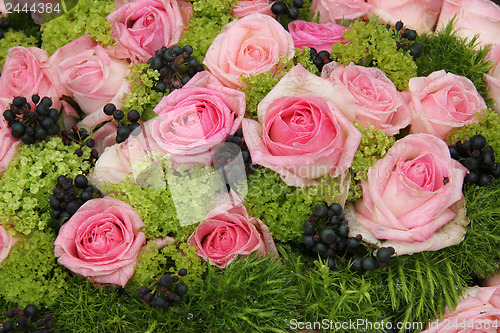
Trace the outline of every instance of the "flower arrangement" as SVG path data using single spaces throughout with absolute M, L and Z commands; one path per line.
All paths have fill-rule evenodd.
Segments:
M 500 6 L 487 0 L 384 0 L 135 0 L 35 1 L 0 1 L 0 134 L 0 332 L 174 332 L 178 331 L 277 332 L 427 332 L 498 331 L 500 316 L 500 228 L 500 164 L 494 160 L 500 147 L 500 47 L 496 37 L 500 29 Z

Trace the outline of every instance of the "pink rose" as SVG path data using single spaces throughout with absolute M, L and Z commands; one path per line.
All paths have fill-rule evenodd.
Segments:
M 319 23 L 335 22 L 339 22 L 343 19 L 348 20 L 353 20 L 361 17 L 368 13 L 368 12 L 373 6 L 369 4 L 364 0 L 313 0 L 311 8 L 314 14 L 313 19 L 314 21 L 319 13 Z
M 319 52 L 324 50 L 330 53 L 332 50 L 333 43 L 342 42 L 344 39 L 343 31 L 348 28 L 329 22 L 322 24 L 311 22 L 296 20 L 289 23 L 288 30 L 292 36 L 295 48 L 302 48 L 305 46 L 310 48 L 314 48 Z
M 493 67 L 489 74 L 485 74 L 486 82 L 489 90 L 487 96 L 493 100 L 493 108 L 500 114 L 500 55 L 500 44 L 495 44 L 497 45 L 493 45 L 488 54 L 488 59 L 493 63 Z
M 465 210 L 462 193 L 463 180 L 467 170 L 458 162 L 451 158 L 446 143 L 433 135 L 425 134 L 414 134 L 398 140 L 382 159 L 376 162 L 368 171 L 368 179 L 361 181 L 363 199 L 357 201 L 354 207 L 355 215 L 349 221 L 351 235 L 361 234 L 364 241 L 382 246 L 393 246 L 398 255 L 439 249 L 459 243 L 465 234 L 465 226 L 468 222 L 465 217 Z
M 1 116 L 0 123 L 0 173 L 6 170 L 9 164 L 17 153 L 17 148 L 21 142 L 19 139 L 15 139 L 11 134 L 11 130 L 4 118 Z
M 110 197 L 88 200 L 61 228 L 55 242 L 55 255 L 60 263 L 73 272 L 89 278 L 94 282 L 116 284 L 124 287 L 133 274 L 137 261 L 136 257 L 145 243 L 145 236 L 139 229 L 145 225 L 139 216 L 129 204 Z
M 146 62 L 149 58 L 154 56 L 155 51 L 159 49 L 163 46 L 169 47 L 178 43 L 185 27 L 189 22 L 192 11 L 192 5 L 187 0 L 137 0 L 122 5 L 113 12 L 107 16 L 107 20 L 111 23 L 113 31 L 112 36 L 116 41 L 118 45 L 114 49 L 115 56 L 119 58 L 127 58 L 133 61 Z
M 271 10 L 271 4 L 269 0 L 239 0 L 233 8 L 232 15 L 237 18 L 242 18 L 253 13 L 258 13 L 275 17 Z
M 17 241 L 18 240 L 14 237 L 0 224 L 0 265 L 3 260 L 6 259 L 9 253 L 11 248 Z
M 239 254 L 244 256 L 256 251 L 264 255 L 271 253 L 278 257 L 278 253 L 268 227 L 262 223 L 259 219 L 249 216 L 244 206 L 241 203 L 235 206 L 225 205 L 218 206 L 208 213 L 207 218 L 199 224 L 197 228 L 189 238 L 187 243 L 197 247 L 197 252 L 199 256 L 213 265 L 224 268 L 234 260 Z
M 170 155 L 173 164 L 177 167 L 183 163 L 188 169 L 196 164 L 212 165 L 211 147 L 225 141 L 226 137 L 235 133 L 240 126 L 246 107 L 244 93 L 235 89 L 225 87 L 210 73 L 203 71 L 195 75 L 182 89 L 178 89 L 163 98 L 154 110 L 162 119 L 153 119 L 144 123 L 144 127 L 149 143 L 154 150 Z
M 106 148 L 116 144 L 117 127 L 115 123 L 111 122 L 107 122 L 101 127 L 96 131 L 92 137 L 95 142 L 95 146 L 100 156 Z
M 53 86 L 56 78 L 46 69 L 46 63 L 48 58 L 46 50 L 35 47 L 24 47 L 18 46 L 9 49 L 8 53 L 0 78 L 0 98 L 4 100 L 0 104 L 2 107 L 2 112 L 10 101 L 16 96 L 25 96 L 31 103 L 31 96 L 37 93 L 42 97 L 47 96 L 53 99 L 53 107 L 58 108 L 61 106 L 59 99 L 60 95 Z
M 448 333 L 471 332 L 498 332 L 498 328 L 500 320 L 500 286 L 493 287 L 474 287 L 469 289 L 464 297 L 453 311 L 446 309 L 442 319 L 437 319 L 431 322 L 427 329 L 421 333 Z
M 367 128 L 371 125 L 389 135 L 394 135 L 409 124 L 411 116 L 410 110 L 407 103 L 392 81 L 379 68 L 358 66 L 352 63 L 347 66 L 340 66 L 335 61 L 324 66 L 322 76 L 334 83 L 345 86 L 353 96 L 355 100 L 357 108 L 354 120 L 358 122 Z
M 58 80 L 58 88 L 62 95 L 67 95 L 74 98 L 86 116 L 81 125 L 85 127 L 92 127 L 112 118 L 105 115 L 102 109 L 108 103 L 114 103 L 117 107 L 121 107 L 120 101 L 130 90 L 130 82 L 124 78 L 128 73 L 128 62 L 124 60 L 119 60 L 111 57 L 105 49 L 92 40 L 89 35 L 83 35 L 57 50 L 50 58 L 48 64 L 49 69 L 54 72 Z
M 223 32 L 216 37 L 207 51 L 203 62 L 211 73 L 217 77 L 224 85 L 233 88 L 241 87 L 242 85 L 239 81 L 240 75 L 247 76 L 253 74 L 276 70 L 279 56 L 292 58 L 294 54 L 293 40 L 290 34 L 273 18 L 267 15 L 255 13 L 230 23 L 223 28 Z
M 117 184 L 124 180 L 127 176 L 132 175 L 134 171 L 138 171 L 136 163 L 141 162 L 147 162 L 147 151 L 150 150 L 142 133 L 137 136 L 132 135 L 125 141 L 119 144 L 112 145 L 106 148 L 97 161 L 93 170 L 89 177 L 90 183 L 98 188 L 105 193 L 105 183 Z
M 486 104 L 477 91 L 474 85 L 468 78 L 450 73 L 449 74 L 442 70 L 431 73 L 428 77 L 415 77 L 410 79 L 409 84 L 409 90 L 411 97 L 410 104 L 410 108 L 412 112 L 411 129 L 411 133 L 428 133 L 443 138 L 454 128 L 461 127 L 475 122 L 475 113 L 480 113 L 486 108 Z
M 252 158 L 253 163 L 261 165 L 283 175 L 285 184 L 292 186 L 307 186 L 316 184 L 315 179 L 328 174 L 334 177 L 338 176 L 348 169 L 361 140 L 361 134 L 342 112 L 353 112 L 355 105 L 351 95 L 345 88 L 334 86 L 330 81 L 321 78 L 309 72 L 299 64 L 285 75 L 266 97 L 258 104 L 258 114 L 259 122 L 248 119 L 243 119 L 243 126 L 244 138 Z
M 408 27 L 414 29 L 420 34 L 426 33 L 432 31 L 437 22 L 443 0 L 367 0 L 367 3 L 372 5 L 375 7 L 368 13 L 368 17 L 377 16 L 379 17 L 381 21 L 394 25 L 397 21 L 401 21 Z
M 493 44 L 498 43 L 498 37 L 500 33 L 500 6 L 489 0 L 443 0 L 443 4 L 437 25 L 437 30 L 443 29 L 456 14 L 456 16 L 453 27 L 460 36 L 471 39 L 475 34 L 479 35 L 478 41 L 483 44 Z

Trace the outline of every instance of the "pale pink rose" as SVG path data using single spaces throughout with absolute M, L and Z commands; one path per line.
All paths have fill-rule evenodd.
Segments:
M 411 114 L 408 104 L 404 97 L 397 89 L 392 81 L 379 68 L 358 66 L 352 63 L 347 66 L 342 66 L 335 62 L 331 62 L 323 67 L 322 77 L 327 79 L 334 83 L 345 86 L 353 96 L 355 100 L 357 108 L 354 120 L 367 128 L 371 125 L 389 135 L 395 135 L 410 122 Z
M 463 180 L 467 171 L 460 163 L 451 158 L 447 145 L 443 140 L 428 134 L 413 134 L 398 140 L 385 156 L 369 169 L 367 181 L 361 180 L 363 198 L 355 203 L 355 218 L 350 220 L 350 234 L 361 234 L 364 241 L 382 246 L 393 246 L 397 255 L 419 252 L 429 250 L 436 250 L 459 243 L 465 234 L 464 224 L 466 224 L 462 191 Z
M 244 93 L 235 89 L 225 87 L 210 73 L 203 71 L 195 75 L 182 89 L 178 89 L 163 98 L 154 110 L 162 119 L 153 119 L 144 123 L 145 132 L 152 149 L 169 155 L 175 167 L 183 165 L 189 169 L 196 164 L 207 165 L 212 165 L 211 147 L 219 143 L 224 142 L 227 136 L 235 133 L 241 124 L 246 106 Z
M 256 251 L 264 255 L 273 254 L 277 257 L 278 253 L 268 227 L 262 223 L 259 219 L 249 216 L 244 206 L 241 203 L 235 206 L 225 205 L 218 206 L 208 213 L 207 218 L 202 222 L 198 226 L 187 242 L 190 245 L 196 246 L 198 255 L 211 264 L 223 269 L 228 265 L 238 256 L 245 256 Z
M 493 287 L 473 287 L 469 289 L 457 306 L 453 311 L 448 308 L 444 312 L 442 319 L 438 319 L 431 321 L 427 328 L 423 333 L 448 333 L 471 332 L 487 332 L 496 333 L 500 324 L 500 286 Z
M 137 169 L 137 163 L 148 162 L 147 157 L 147 153 L 150 149 L 146 142 L 143 134 L 142 133 L 137 136 L 132 135 L 125 141 L 119 144 L 112 145 L 106 148 L 97 161 L 93 170 L 89 177 L 90 183 L 105 193 L 105 183 L 117 184 L 124 180 L 128 176 L 132 175 Z
M 242 18 L 253 13 L 258 13 L 275 17 L 271 10 L 271 4 L 269 0 L 239 0 L 233 8 L 232 15 L 237 18 Z
M 393 26 L 398 21 L 402 21 L 405 26 L 415 30 L 420 34 L 426 33 L 432 31 L 437 22 L 443 0 L 367 0 L 367 3 L 374 6 L 368 14 L 368 17 L 377 16 L 383 23 L 389 23 Z
M 295 48 L 303 48 L 304 46 L 316 49 L 317 52 L 324 51 L 331 52 L 333 44 L 335 43 L 344 41 L 343 31 L 348 28 L 334 23 L 328 22 L 324 24 L 320 24 L 312 22 L 296 20 L 289 23 L 288 30 L 292 36 Z
M 48 67 L 55 75 L 58 80 L 58 88 L 61 94 L 73 97 L 86 115 L 81 125 L 85 127 L 93 127 L 113 117 L 104 114 L 103 107 L 108 103 L 114 103 L 118 108 L 122 106 L 120 101 L 130 90 L 130 82 L 125 78 L 129 70 L 129 62 L 111 57 L 107 50 L 99 45 L 88 35 L 83 35 L 60 48 L 51 56 L 48 62 Z
M 0 224 L 0 265 L 3 260 L 6 259 L 9 253 L 11 248 L 17 241 L 18 240 L 14 237 Z
M 500 113 L 500 55 L 500 44 L 494 44 L 489 52 L 487 60 L 490 60 L 493 64 L 493 68 L 489 73 L 485 75 L 486 82 L 489 90 L 487 96 L 493 100 L 493 109 Z
M 499 42 L 498 37 L 500 33 L 500 6 L 489 0 L 443 0 L 443 3 L 436 30 L 443 29 L 456 14 L 456 16 L 453 27 L 460 36 L 471 39 L 475 35 L 479 35 L 478 41 L 483 44 L 494 44 Z
M 36 93 L 43 97 L 47 96 L 51 98 L 53 102 L 53 107 L 59 108 L 61 104 L 59 100 L 60 94 L 54 87 L 55 82 L 57 78 L 45 68 L 48 58 L 47 51 L 36 47 L 24 47 L 18 46 L 9 49 L 0 78 L 0 98 L 8 102 L 2 102 L 2 113 L 9 102 L 16 96 L 25 96 L 32 106 L 34 106 L 31 100 L 31 96 Z
M 240 76 L 248 76 L 252 74 L 276 70 L 279 57 L 293 58 L 294 52 L 293 40 L 290 34 L 273 18 L 267 15 L 255 13 L 238 20 L 234 21 L 223 27 L 223 32 L 218 35 L 209 47 L 203 62 L 211 73 L 217 77 L 224 85 L 233 88 L 241 87 L 243 83 L 239 82 Z
M 309 72 L 302 65 L 297 65 L 285 75 L 266 97 L 258 105 L 258 122 L 250 119 L 243 119 L 244 137 L 253 162 L 268 168 L 282 175 L 286 184 L 292 186 L 307 186 L 316 184 L 316 179 L 325 175 L 338 176 L 348 169 L 361 140 L 361 134 L 343 113 L 355 112 L 356 107 L 351 94 L 343 87 L 338 86 Z
M 107 283 L 119 285 L 124 287 L 133 274 L 137 263 L 137 256 L 145 243 L 145 236 L 139 229 L 145 225 L 140 217 L 128 203 L 109 197 L 88 200 L 61 228 L 54 244 L 55 248 L 54 252 L 59 262 L 74 273 L 87 277 L 95 283 Z
M 95 147 L 100 156 L 106 148 L 112 146 L 116 144 L 117 127 L 114 122 L 107 122 L 95 132 L 92 138 L 95 142 Z
M 477 91 L 474 85 L 468 78 L 450 73 L 448 73 L 442 70 L 431 73 L 428 77 L 415 77 L 410 79 L 409 84 L 409 90 L 411 98 L 409 104 L 412 113 L 411 128 L 411 133 L 427 133 L 432 134 L 444 139 L 448 133 L 455 128 L 460 127 L 476 122 L 475 113 L 481 113 L 486 107 L 484 100 Z
M 113 31 L 112 36 L 116 41 L 117 45 L 114 49 L 115 56 L 119 58 L 126 58 L 133 61 L 146 62 L 149 58 L 154 56 L 155 51 L 159 49 L 163 46 L 169 47 L 178 43 L 185 27 L 189 22 L 192 11 L 192 6 L 190 2 L 186 0 L 137 0 L 123 4 L 107 16 L 107 20 L 111 23 Z
M 313 19 L 314 21 L 319 14 L 319 23 L 335 22 L 339 22 L 343 19 L 348 20 L 352 20 L 360 18 L 369 12 L 369 11 L 373 6 L 369 4 L 364 0 L 313 0 L 311 8 L 314 14 Z
M 1 119 L 0 120 L 0 173 L 6 170 L 9 164 L 17 153 L 17 148 L 21 142 L 20 139 L 14 138 L 11 134 L 11 130 L 4 118 L 0 115 Z

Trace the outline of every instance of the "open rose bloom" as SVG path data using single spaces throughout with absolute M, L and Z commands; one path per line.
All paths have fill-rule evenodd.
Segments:
M 163 98 L 159 104 L 153 109 L 160 117 L 147 121 L 144 125 L 147 141 L 152 150 L 169 155 L 175 167 L 184 166 L 191 169 L 195 164 L 206 165 L 212 165 L 212 155 L 211 148 L 219 143 L 224 142 L 227 136 L 235 133 L 240 126 L 245 110 L 245 94 L 241 91 L 223 86 L 217 78 L 208 72 L 204 71 L 195 75 L 182 89 L 178 89 Z
M 238 255 L 247 255 L 253 252 L 257 252 L 263 255 L 272 254 L 278 257 L 278 253 L 268 227 L 262 223 L 259 219 L 249 216 L 244 206 L 240 203 L 234 206 L 227 203 L 214 208 L 208 215 L 205 221 L 201 222 L 197 228 L 188 240 L 188 244 L 196 246 L 198 255 L 211 264 L 223 268 L 232 262 Z
M 113 32 L 113 38 L 117 41 L 117 45 L 114 49 L 115 56 L 119 58 L 126 58 L 134 62 L 146 62 L 150 57 L 154 56 L 154 52 L 164 46 L 168 47 L 177 44 L 179 41 L 185 26 L 189 23 L 190 16 L 192 9 L 191 3 L 186 0 L 136 0 L 138 1 L 127 2 L 121 5 L 107 17 L 112 26 Z
M 276 70 L 279 56 L 290 58 L 294 56 L 294 46 L 292 36 L 272 17 L 264 14 L 254 13 L 236 21 L 231 22 L 223 28 L 223 32 L 216 37 L 210 46 L 205 56 L 203 63 L 211 73 L 219 79 L 225 86 L 233 88 L 241 87 L 240 75 L 247 76 L 253 74 Z
M 316 179 L 326 175 L 337 177 L 348 169 L 361 140 L 361 133 L 344 115 L 355 111 L 355 104 L 352 96 L 347 90 L 309 72 L 300 64 L 288 72 L 284 77 L 258 105 L 258 120 L 243 119 L 244 138 L 254 163 L 268 168 L 282 175 L 285 183 L 290 186 L 307 186 L 316 184 Z
M 410 79 L 409 84 L 409 90 L 411 98 L 409 105 L 412 112 L 411 129 L 411 133 L 426 133 L 435 135 L 443 139 L 455 128 L 460 127 L 476 122 L 476 113 L 481 113 L 486 107 L 484 100 L 477 91 L 475 86 L 468 78 L 450 73 L 441 70 L 432 73 L 426 77 L 415 77 Z
M 468 221 L 465 216 L 465 208 L 462 193 L 462 185 L 467 170 L 456 160 L 451 159 L 447 144 L 437 137 L 427 134 L 410 135 L 397 141 L 382 159 L 378 161 L 368 170 L 368 179 L 361 181 L 363 198 L 354 203 L 354 214 L 350 214 L 349 226 L 351 235 L 361 234 L 364 241 L 382 246 L 393 246 L 397 255 L 409 254 L 417 252 L 438 250 L 459 243 L 463 238 Z
M 124 78 L 128 73 L 129 62 L 112 57 L 108 51 L 98 44 L 88 35 L 83 35 L 57 50 L 50 58 L 47 64 L 47 68 L 52 74 L 60 95 L 67 95 L 74 98 L 83 112 L 87 115 L 82 122 L 83 126 L 92 128 L 105 121 L 110 120 L 110 116 L 105 115 L 102 109 L 108 103 L 112 103 L 121 108 L 121 99 L 125 97 L 130 90 L 130 82 Z
M 312 6 L 311 8 L 314 14 L 313 19 L 314 21 L 319 14 L 319 23 L 335 22 L 339 22 L 343 19 L 348 20 L 352 20 L 360 18 L 367 14 L 373 6 L 364 0 L 312 0 Z
M 405 96 L 399 92 L 392 81 L 386 76 L 384 72 L 376 68 L 372 67 L 357 66 L 352 63 L 347 66 L 342 66 L 335 62 L 331 62 L 323 67 L 322 77 L 326 78 L 332 82 L 346 87 L 355 99 L 356 107 L 355 117 L 351 119 L 361 124 L 367 128 L 371 125 L 389 135 L 394 135 L 409 124 L 411 118 L 411 114 Z
M 500 286 L 494 286 L 492 287 L 472 287 L 466 293 L 455 309 L 446 309 L 442 319 L 436 319 L 431 321 L 427 328 L 423 333 L 448 333 L 471 332 L 475 332 L 496 333 L 500 324 Z
M 137 263 L 137 256 L 145 243 L 145 236 L 139 229 L 145 225 L 139 216 L 129 204 L 110 197 L 88 200 L 61 228 L 54 244 L 55 248 L 54 252 L 59 262 L 73 272 L 89 278 L 92 282 L 115 284 L 124 287 L 133 274 Z
M 316 49 L 317 52 L 324 51 L 331 52 L 333 44 L 344 40 L 343 32 L 346 28 L 346 27 L 333 23 L 329 22 L 321 24 L 306 21 L 296 20 L 289 23 L 288 27 L 289 31 L 292 36 L 295 48 L 303 48 L 304 46 Z

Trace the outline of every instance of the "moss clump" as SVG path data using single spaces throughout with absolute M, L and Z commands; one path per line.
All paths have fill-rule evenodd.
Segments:
M 26 47 L 37 46 L 38 42 L 35 37 L 26 35 L 24 32 L 19 31 L 9 30 L 4 34 L 4 38 L 0 40 L 0 68 L 3 68 L 8 51 L 11 47 L 20 46 Z
M 449 22 L 444 29 L 434 34 L 427 34 L 419 37 L 418 41 L 424 45 L 421 56 L 417 58 L 416 63 L 418 67 L 417 72 L 419 76 L 426 76 L 435 71 L 442 70 L 469 78 L 474 84 L 479 93 L 485 98 L 487 93 L 484 74 L 490 71 L 491 64 L 484 62 L 489 48 L 480 46 L 475 38 L 469 40 L 459 37 L 453 29 L 453 22 Z
M 307 220 L 311 213 L 313 206 L 320 203 L 327 202 L 331 203 L 340 194 L 340 190 L 337 185 L 333 180 L 326 176 L 318 180 L 319 185 L 308 187 L 299 187 L 287 186 L 282 180 L 280 175 L 266 168 L 257 168 L 253 174 L 248 175 L 248 193 L 245 199 L 245 205 L 251 215 L 261 219 L 270 229 L 274 239 L 281 241 L 291 241 L 289 240 L 301 241 L 303 235 L 302 226 L 303 222 Z
M 111 35 L 112 33 L 111 24 L 107 21 L 106 16 L 115 10 L 115 5 L 113 0 L 87 0 L 85 1 L 80 1 L 70 10 L 66 13 L 46 23 L 42 27 L 42 47 L 50 54 L 54 53 L 58 48 L 85 34 L 89 34 L 95 41 L 100 43 L 104 46 L 110 46 L 116 44 Z
M 126 286 L 126 290 L 132 295 L 136 295 L 138 289 L 142 286 L 148 286 L 150 289 L 156 287 L 159 279 L 162 275 L 167 274 L 175 275 L 179 270 L 183 268 L 187 269 L 188 273 L 181 281 L 187 284 L 191 287 L 198 287 L 202 281 L 202 275 L 206 270 L 206 266 L 199 257 L 196 252 L 196 248 L 181 242 L 178 247 L 174 243 L 170 243 L 166 246 L 160 249 L 155 249 L 156 243 L 153 241 L 149 241 L 148 246 L 144 248 L 138 257 L 138 264 L 135 274 L 129 281 Z
M 448 144 L 454 144 L 458 141 L 463 141 L 468 139 L 477 134 L 481 134 L 487 139 L 487 145 L 491 145 L 495 151 L 500 151 L 500 117 L 496 112 L 490 109 L 486 109 L 480 114 L 476 114 L 476 118 L 478 122 L 454 130 L 447 136 L 446 140 Z
M 141 115 L 141 118 L 144 122 L 157 116 L 152 109 L 159 103 L 163 96 L 163 94 L 153 90 L 153 88 L 158 80 L 160 75 L 158 71 L 151 69 L 148 64 L 139 63 L 131 67 L 130 71 L 126 78 L 131 82 L 131 92 L 121 101 L 123 105 L 122 109 L 126 112 L 133 109 L 138 111 Z
M 352 176 L 349 191 L 348 201 L 353 201 L 362 197 L 361 187 L 357 182 L 362 179 L 366 179 L 370 167 L 374 165 L 376 161 L 382 158 L 393 145 L 395 141 L 394 137 L 389 136 L 380 130 L 376 129 L 371 124 L 368 128 L 364 128 L 360 123 L 354 123 L 357 128 L 362 132 L 362 139 L 354 158 L 351 166 Z
M 49 306 L 57 304 L 58 297 L 65 293 L 65 279 L 69 276 L 57 262 L 54 256 L 54 247 L 55 235 L 39 231 L 34 231 L 28 238 L 19 240 L 11 250 L 10 254 L 2 263 L 0 267 L 0 296 L 10 302 L 17 303 L 21 308 L 31 303 L 40 305 L 43 304 Z
M 53 137 L 46 141 L 30 145 L 20 145 L 16 156 L 5 171 L 0 176 L 0 215 L 4 224 L 11 226 L 15 231 L 28 235 L 34 230 L 44 230 L 51 220 L 50 214 L 49 197 L 56 185 L 56 180 L 59 175 L 66 175 L 72 178 L 79 174 L 86 174 L 90 168 L 90 164 L 87 160 L 90 156 L 90 149 L 86 146 L 82 148 L 84 152 L 83 156 L 79 157 L 73 152 L 81 146 L 74 144 L 65 147 L 60 137 Z
M 235 18 L 231 15 L 232 9 L 237 0 L 198 0 L 196 1 L 191 1 L 193 6 L 193 13 L 191 14 L 190 23 L 184 32 L 180 40 L 179 45 L 191 45 L 194 50 L 192 56 L 198 59 L 203 59 L 210 45 L 215 38 L 221 31 L 221 27 L 232 21 Z
M 402 49 L 397 49 L 396 41 L 391 31 L 387 30 L 384 24 L 376 23 L 366 23 L 359 21 L 354 21 L 349 25 L 349 29 L 344 30 L 345 41 L 350 41 L 346 44 L 338 43 L 333 44 L 332 55 L 333 60 L 335 60 L 346 66 L 352 62 L 358 65 L 376 67 L 382 70 L 394 83 L 399 90 L 404 90 L 408 88 L 408 81 L 413 77 L 417 77 L 417 67 L 412 57 L 409 52 Z

